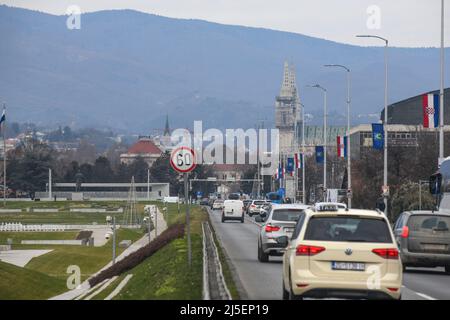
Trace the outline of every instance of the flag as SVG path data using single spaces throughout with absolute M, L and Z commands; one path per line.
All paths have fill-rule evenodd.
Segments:
M 5 122 L 6 118 L 6 109 L 4 106 L 2 114 L 0 118 L 0 128 L 4 127 L 3 126 L 3 122 Z
M 373 148 L 376 149 L 383 149 L 384 145 L 384 128 L 383 124 L 381 124 L 375 123 L 377 124 L 372 124 L 372 130 Z
M 439 94 L 424 94 L 422 98 L 423 106 L 423 127 L 426 128 L 437 128 L 439 125 Z
M 337 153 L 338 157 L 342 158 L 346 158 L 347 156 L 347 137 L 345 136 L 337 136 Z
M 316 162 L 319 163 L 324 163 L 324 147 L 322 146 L 317 146 L 315 147 L 316 155 Z
M 291 176 L 295 175 L 294 174 L 295 167 L 294 162 L 294 158 L 287 158 L 287 167 L 286 169 L 288 173 L 290 173 Z
M 282 179 L 284 177 L 283 172 L 283 167 L 281 162 L 280 161 L 278 168 L 277 179 Z
M 295 161 L 295 166 L 297 169 L 301 169 L 303 166 L 303 154 L 301 153 L 296 153 L 294 157 Z

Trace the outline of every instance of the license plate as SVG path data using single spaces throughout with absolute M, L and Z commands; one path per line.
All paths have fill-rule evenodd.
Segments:
M 284 228 L 284 231 L 287 233 L 291 233 L 292 234 L 294 230 L 294 228 Z
M 340 262 L 333 261 L 331 264 L 332 270 L 342 270 L 361 271 L 365 271 L 365 263 L 349 262 Z
M 447 249 L 445 244 L 423 244 L 423 249 L 429 251 L 446 251 L 446 249 Z

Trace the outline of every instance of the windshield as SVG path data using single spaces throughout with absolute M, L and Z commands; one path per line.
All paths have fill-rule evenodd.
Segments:
M 270 200 L 280 200 L 280 195 L 275 193 L 271 193 L 267 195 L 267 198 Z
M 378 219 L 355 217 L 350 218 L 346 217 L 312 217 L 309 221 L 305 236 L 305 240 L 330 241 L 372 242 L 377 243 L 392 243 L 392 239 L 389 230 L 389 228 L 384 219 Z
M 300 214 L 304 212 L 304 210 L 298 209 L 275 209 L 272 215 L 272 220 L 281 221 L 297 221 L 300 215 Z

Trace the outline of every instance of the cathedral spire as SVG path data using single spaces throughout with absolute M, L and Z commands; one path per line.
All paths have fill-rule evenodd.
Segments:
M 165 126 L 164 133 L 165 137 L 166 135 L 170 135 L 169 121 L 168 114 L 166 114 L 166 121 Z

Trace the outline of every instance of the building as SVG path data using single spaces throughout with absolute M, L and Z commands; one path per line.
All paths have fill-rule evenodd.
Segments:
M 166 116 L 165 128 L 163 134 L 163 135 L 158 138 L 157 141 L 158 144 L 156 145 L 163 151 L 169 151 L 169 152 L 173 150 L 173 145 L 171 139 L 171 131 L 169 125 L 169 119 L 167 114 Z
M 137 142 L 130 147 L 126 153 L 120 155 L 120 162 L 128 165 L 140 157 L 147 163 L 149 167 L 162 155 L 162 151 L 153 141 L 150 137 L 146 136 L 141 136 Z
M 423 125 L 423 96 L 429 94 L 439 94 L 439 90 L 435 90 L 406 99 L 392 104 L 388 106 L 388 124 L 416 125 Z M 450 125 L 450 88 L 446 88 L 444 91 L 444 124 Z M 382 109 L 380 120 L 384 123 L 384 108 Z
M 296 77 L 294 67 L 287 62 L 284 62 L 284 72 L 283 79 L 279 96 L 276 97 L 275 108 L 275 126 L 279 131 L 279 149 L 281 154 L 292 154 L 293 151 L 296 133 L 296 127 L 300 128 L 301 120 L 301 106 L 296 83 Z
M 420 142 L 419 135 L 431 135 L 438 139 L 438 129 L 431 129 L 425 128 L 421 125 L 388 124 L 387 128 L 388 132 L 388 146 L 397 147 L 407 147 L 420 148 Z M 372 135 L 372 124 L 363 124 L 355 127 L 351 128 L 350 133 L 351 153 L 352 159 L 359 159 L 364 149 L 372 148 L 373 144 Z M 444 126 L 445 137 L 447 138 L 450 131 L 450 125 Z

